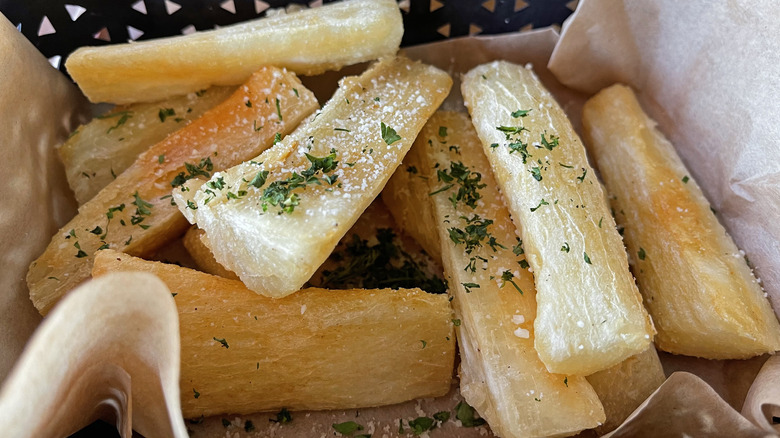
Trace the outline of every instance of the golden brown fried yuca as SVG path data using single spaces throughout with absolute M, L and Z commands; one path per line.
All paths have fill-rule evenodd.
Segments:
M 146 261 L 106 249 L 96 255 L 93 275 L 98 276 L 117 271 L 141 271 L 155 273 L 170 289 L 178 306 L 181 338 L 181 390 L 183 414 L 187 419 L 223 413 L 244 414 L 281 408 L 296 409 L 344 409 L 392 404 L 416 398 L 441 396 L 449 391 L 453 368 L 455 340 L 447 296 L 427 294 L 417 289 L 387 290 L 330 290 L 311 288 L 281 299 L 272 299 L 255 294 L 239 282 L 172 265 Z
M 275 146 L 256 158 L 212 177 L 208 183 L 193 182 L 191 191 L 174 190 L 174 198 L 186 217 L 205 231 L 216 260 L 237 274 L 250 289 L 267 296 L 280 297 L 296 292 L 328 257 L 338 242 L 378 194 L 398 166 L 425 122 L 447 95 L 452 83 L 451 78 L 441 70 L 401 57 L 382 59 L 360 76 L 343 78 L 339 89 L 319 113 Z
M 90 201 L 80 207 L 79 213 L 55 235 L 45 251 L 30 267 L 27 277 L 31 298 L 38 311 L 45 314 L 60 297 L 89 276 L 94 251 L 108 247 L 120 248 L 134 255 L 146 255 L 180 236 L 188 225 L 170 199 L 171 186 L 177 186 L 189 178 L 208 176 L 214 171 L 229 167 L 258 154 L 271 145 L 277 133 L 288 133 L 305 117 L 317 108 L 317 102 L 312 93 L 303 87 L 294 74 L 273 67 L 261 69 L 224 102 L 140 155 L 136 162 Z
M 347 0 L 289 14 L 282 14 L 212 30 L 180 36 L 147 41 L 96 47 L 82 47 L 69 56 L 65 67 L 86 96 L 93 102 L 125 103 L 154 101 L 203 89 L 213 85 L 237 85 L 242 83 L 255 71 L 265 65 L 284 67 L 300 74 L 310 75 L 395 54 L 399 47 L 403 33 L 402 19 L 396 0 Z
M 164 101 L 118 106 L 108 113 L 97 117 L 87 124 L 79 127 L 59 149 L 70 187 L 73 191 L 79 204 L 83 204 L 90 199 L 111 182 L 137 159 L 138 155 L 227 98 L 235 91 L 235 87 L 212 87 L 210 89 L 171 98 Z M 159 160 L 166 159 L 162 155 Z
M 651 345 L 646 351 L 630 357 L 619 364 L 586 377 L 587 380 L 596 392 L 604 408 L 606 420 L 602 425 L 596 428 L 597 434 L 602 435 L 615 429 L 649 396 L 665 381 L 665 375 L 655 347 Z
M 441 264 L 441 248 L 433 208 L 428 198 L 429 194 L 427 182 L 418 180 L 427 178 L 416 165 L 410 163 L 420 163 L 417 159 L 409 156 L 418 153 L 412 148 L 387 184 L 382 193 L 381 199 L 388 207 L 396 222 L 405 232 L 416 240 L 431 257 Z
M 585 105 L 583 121 L 588 142 L 611 196 L 618 223 L 625 227 L 624 236 L 640 289 L 658 330 L 656 342 L 660 349 L 674 353 L 714 359 L 740 359 L 780 350 L 780 326 L 762 290 L 735 244 L 710 209 L 709 203 L 669 142 L 642 110 L 631 90 L 623 85 L 615 85 L 600 92 Z
M 182 243 L 200 271 L 232 280 L 239 280 L 238 276 L 218 263 L 214 258 L 209 246 L 203 241 L 207 238 L 204 231 L 193 226 L 183 235 Z
M 526 254 L 535 277 L 538 311 L 534 326 L 536 334 L 535 345 L 540 357 L 551 372 L 581 375 L 588 375 L 616 364 L 646 349 L 650 343 L 654 330 L 628 267 L 627 257 L 601 186 L 587 161 L 585 149 L 564 112 L 530 69 L 502 61 L 477 66 L 464 77 L 462 91 L 473 121 L 513 219 L 521 230 Z
M 485 418 L 497 436 L 507 437 L 567 436 L 598 425 L 605 419 L 603 410 L 595 392 L 584 378 L 550 373 L 540 360 L 534 348 L 534 324 L 536 305 L 533 277 L 528 269 L 517 234 L 476 134 L 467 114 L 439 111 L 428 121 L 407 157 L 407 165 L 415 166 L 423 178 L 412 178 L 411 183 L 422 185 L 435 217 L 446 274 L 458 323 L 456 328 L 461 356 L 460 387 L 462 395 Z

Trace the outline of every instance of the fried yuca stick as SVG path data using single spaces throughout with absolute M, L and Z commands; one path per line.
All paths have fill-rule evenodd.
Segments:
M 442 270 L 440 264 L 430 258 L 414 240 L 403 234 L 398 232 L 398 227 L 383 202 L 377 199 L 363 212 L 355 224 L 340 241 L 333 252 L 308 282 L 308 286 L 334 289 L 419 288 L 430 293 L 446 293 L 446 287 L 442 279 Z M 184 235 L 183 243 L 199 270 L 226 278 L 238 280 L 236 274 L 226 269 L 215 260 L 202 230 L 193 227 Z
M 70 187 L 74 192 L 79 205 L 85 203 L 111 182 L 137 159 L 138 155 L 224 100 L 235 91 L 235 87 L 212 87 L 212 88 L 158 102 L 118 106 L 105 115 L 97 117 L 87 124 L 80 126 L 59 149 Z
M 535 345 L 540 357 L 551 372 L 585 375 L 604 369 L 646 349 L 654 331 L 628 267 L 626 255 L 601 187 L 587 161 L 585 150 L 562 109 L 529 69 L 506 62 L 494 62 L 476 67 L 464 77 L 462 92 L 485 151 L 513 218 L 522 232 L 528 261 L 533 270 L 536 283 L 538 310 L 534 326 L 536 332 Z
M 478 138 L 466 114 L 439 111 L 428 121 L 407 157 L 409 165 L 414 165 L 425 179 L 412 179 L 416 183 L 426 186 L 436 220 L 445 270 L 459 324 L 456 328 L 461 355 L 461 393 L 489 424 L 499 437 L 566 436 L 599 425 L 606 417 L 596 394 L 584 378 L 550 373 L 539 359 L 534 347 L 535 291 L 532 276 L 522 254 L 523 243 L 519 241 Z M 441 135 L 440 127 L 446 127 L 447 137 Z
M 209 246 L 205 243 L 204 239 L 207 239 L 204 231 L 193 226 L 187 231 L 183 237 L 182 242 L 187 251 L 194 261 L 198 269 L 203 272 L 229 279 L 235 280 L 239 280 L 238 276 L 218 263 L 214 258 Z
M 340 87 L 321 112 L 275 146 L 253 160 L 213 176 L 208 183 L 193 182 L 191 191 L 174 190 L 174 198 L 186 217 L 206 232 L 213 254 L 219 263 L 236 273 L 249 288 L 266 296 L 281 297 L 297 291 L 327 258 L 339 241 L 378 194 L 399 164 L 425 122 L 447 95 L 452 82 L 447 74 L 433 67 L 398 57 L 381 60 L 360 76 L 343 79 Z
M 665 381 L 665 375 L 655 347 L 652 345 L 643 352 L 628 358 L 619 364 L 591 375 L 586 378 L 598 395 L 606 414 L 606 421 L 600 426 L 596 428 L 596 433 L 600 436 L 615 429 L 643 402 Z
M 282 299 L 272 299 L 255 294 L 239 282 L 171 265 L 141 260 L 112 250 L 105 250 L 96 255 L 93 275 L 98 276 L 117 271 L 141 271 L 154 273 L 172 290 L 178 308 L 181 338 L 181 389 L 183 415 L 188 418 L 224 413 L 245 414 L 285 407 L 291 409 L 343 409 L 391 404 L 416 398 L 441 396 L 449 391 L 454 361 L 454 336 L 447 296 L 427 294 L 418 289 L 386 290 L 352 290 L 336 291 L 312 288 Z
M 312 9 L 260 19 L 215 30 L 162 39 L 109 46 L 80 48 L 68 57 L 66 68 L 86 96 L 93 102 L 125 103 L 158 100 L 203 89 L 213 85 L 236 85 L 244 82 L 255 70 L 265 65 L 285 67 L 299 74 L 312 75 L 393 54 L 398 50 L 403 33 L 402 18 L 395 0 L 347 0 Z
M 441 248 L 432 204 L 428 201 L 429 193 L 427 183 L 418 180 L 427 178 L 416 165 L 410 164 L 411 160 L 408 153 L 402 163 L 391 177 L 382 193 L 382 200 L 387 205 L 396 222 L 405 232 L 416 240 L 431 257 L 441 264 Z M 440 133 L 440 140 L 446 143 L 447 139 L 447 126 Z
M 780 326 L 764 294 L 735 244 L 709 208 L 709 203 L 671 145 L 655 127 L 655 123 L 643 112 L 632 91 L 624 86 L 616 85 L 604 90 L 588 101 L 584 109 L 584 122 L 586 137 L 612 199 L 618 223 L 625 226 L 624 237 L 641 291 L 658 330 L 656 342 L 660 349 L 674 353 L 714 359 L 740 359 L 780 350 Z
M 136 162 L 91 200 L 81 207 L 78 214 L 55 235 L 43 254 L 31 265 L 27 277 L 31 298 L 37 309 L 44 315 L 60 297 L 89 276 L 93 255 L 96 250 L 109 247 L 118 248 L 135 255 L 146 255 L 176 238 L 186 229 L 187 223 L 170 200 L 171 186 L 178 186 L 190 178 L 210 175 L 212 171 L 226 168 L 258 154 L 270 146 L 276 135 L 290 131 L 305 117 L 317 108 L 317 102 L 312 93 L 303 87 L 295 75 L 276 68 L 262 68 L 224 102 L 140 155 Z

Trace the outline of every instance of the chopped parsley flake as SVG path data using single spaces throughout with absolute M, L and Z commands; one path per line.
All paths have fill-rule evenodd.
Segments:
M 334 128 L 334 131 L 348 132 L 352 132 L 348 129 L 342 128 Z
M 502 287 L 508 282 L 512 284 L 517 291 L 522 295 L 524 293 L 514 281 L 514 276 L 509 270 L 505 270 L 502 274 L 501 278 L 503 282 Z
M 487 238 L 487 243 L 495 252 L 497 247 L 506 248 L 497 242 L 495 238 L 489 234 L 488 227 L 494 222 L 489 219 L 483 219 L 476 214 L 470 218 L 463 216 L 459 218 L 465 221 L 467 225 L 462 229 L 452 227 L 448 229 L 450 239 L 457 245 L 463 243 L 465 246 L 465 251 L 468 255 L 476 248 L 482 246 L 482 242 Z
M 201 394 L 194 388 L 193 387 L 194 398 L 197 399 L 199 398 Z
M 500 127 L 496 127 L 496 129 L 506 134 L 508 139 L 510 134 L 518 134 L 524 131 L 528 131 L 528 129 L 522 126 L 520 127 L 498 126 Z
M 471 293 L 471 289 L 474 288 L 474 289 L 479 288 L 480 288 L 480 285 L 476 283 L 461 283 L 467 293 Z
M 550 137 L 549 142 L 545 137 L 546 132 L 541 134 L 541 144 L 548 150 L 552 151 L 555 146 L 556 148 L 559 144 L 559 137 L 558 137 L 554 135 L 550 135 Z
M 454 186 L 453 182 L 459 185 L 458 191 L 452 194 L 449 199 L 452 203 L 453 207 L 457 207 L 457 202 L 462 201 L 468 206 L 473 209 L 477 207 L 477 202 L 481 197 L 478 191 L 486 186 L 481 180 L 482 176 L 479 172 L 473 172 L 466 166 L 459 162 L 450 162 L 450 170 L 438 170 L 437 173 L 438 180 L 447 184 L 438 190 L 429 195 L 433 195 L 448 190 Z
M 682 178 L 682 182 L 687 184 L 689 180 L 689 177 L 687 175 Z
M 592 264 L 590 259 L 587 253 L 585 252 L 582 254 L 584 255 L 584 259 L 585 263 L 590 264 Z
M 161 122 L 165 122 L 166 118 L 170 117 L 175 116 L 175 110 L 172 108 L 161 108 L 158 113 Z
M 254 187 L 257 188 L 261 188 L 265 183 L 267 179 L 269 172 L 270 171 L 264 170 L 263 171 L 259 171 L 255 177 L 249 182 L 249 185 Z
M 158 162 L 159 164 L 163 164 L 165 161 L 165 156 L 166 155 L 162 154 L 158 156 Z
M 219 338 L 213 337 L 213 340 L 219 342 L 224 348 L 228 349 L 229 347 L 229 345 L 225 338 Z
M 393 128 L 384 124 L 384 122 L 380 122 L 380 129 L 381 135 L 383 139 L 387 145 L 391 145 L 397 141 L 402 139 Z
M 78 241 L 76 241 L 73 246 L 78 250 L 78 251 L 75 257 L 77 258 L 81 258 L 88 257 L 88 254 L 82 250 Z
M 451 319 L 455 327 L 461 326 L 461 322 L 462 323 L 460 319 Z
M 447 421 L 450 417 L 451 416 L 450 412 L 446 411 L 442 411 L 435 413 L 433 416 L 434 419 L 438 421 L 443 422 Z
M 114 130 L 125 124 L 133 115 L 133 111 L 121 111 L 96 117 L 99 119 L 106 119 L 110 118 L 119 117 L 119 118 L 116 124 L 108 129 L 106 133 L 109 134 Z
M 424 262 L 419 262 L 401 248 L 400 241 L 392 229 L 379 228 L 376 235 L 377 243 L 369 246 L 368 240 L 363 240 L 356 234 L 352 235 L 352 240 L 346 243 L 345 247 L 334 252 L 332 259 L 339 263 L 333 270 L 324 270 L 318 287 L 336 289 L 362 288 L 366 289 L 399 288 L 409 288 L 418 287 L 430 293 L 439 294 L 446 292 L 446 286 L 443 280 L 434 274 L 428 274 Z
M 533 110 L 529 109 L 527 110 L 518 110 L 511 113 L 511 116 L 514 118 L 525 117 Z
M 299 188 L 304 188 L 310 184 L 321 185 L 323 181 L 331 185 L 335 183 L 337 175 L 327 175 L 331 172 L 335 170 L 338 163 L 335 149 L 331 149 L 331 154 L 321 158 L 306 154 L 307 159 L 311 162 L 310 168 L 299 173 L 294 172 L 289 178 L 272 182 L 264 191 L 261 199 L 263 211 L 267 211 L 269 205 L 281 207 L 279 213 L 292 213 L 299 204 L 300 199 L 297 193 L 292 192 Z M 315 175 L 320 172 L 324 175 L 321 179 Z
M 543 199 L 542 199 L 539 204 L 535 207 L 530 208 L 530 212 L 534 212 L 544 205 L 548 205 L 550 204 Z
M 523 269 L 528 269 L 530 266 L 527 260 L 525 259 L 518 261 L 519 266 Z
M 210 157 L 201 159 L 197 165 L 186 162 L 184 163 L 186 172 L 181 172 L 171 181 L 170 185 L 175 188 L 181 186 L 189 180 L 201 176 L 208 178 L 211 176 L 210 172 L 213 171 L 213 164 Z
M 462 425 L 465 427 L 475 427 L 483 425 L 486 423 L 484 419 L 476 417 L 476 411 L 469 404 L 462 400 L 456 407 L 456 418 L 461 421 Z
M 530 172 L 535 180 L 540 181 L 543 179 L 542 174 L 541 176 L 541 171 L 540 167 L 536 166 L 535 166 L 531 168 Z
M 517 242 L 518 242 L 512 249 L 513 253 L 518 256 L 524 254 L 523 242 L 520 238 L 516 238 Z
M 408 422 L 408 424 L 412 429 L 413 433 L 416 435 L 420 435 L 425 432 L 431 429 L 436 423 L 434 419 L 427 417 L 419 417 L 415 419 Z
M 439 137 L 443 137 L 441 138 L 447 137 L 448 133 L 447 132 L 447 127 L 443 126 L 440 126 L 438 130 L 438 133 Z
M 283 121 L 283 118 L 280 107 L 280 101 L 277 97 L 275 101 L 276 111 L 280 122 Z
M 347 421 L 349 422 L 345 422 L 337 424 L 332 424 L 332 428 L 343 435 L 350 435 L 357 431 L 363 430 L 363 426 L 352 421 Z
M 646 253 L 644 249 L 640 247 L 639 251 L 638 252 L 638 256 L 640 260 L 645 260 L 646 258 Z
M 583 168 L 582 167 L 583 172 L 581 176 L 577 177 L 577 179 L 581 182 L 583 182 L 587 173 L 587 169 Z
M 570 251 L 570 247 L 568 243 L 569 242 L 564 242 L 564 244 L 561 248 L 561 251 L 569 253 Z
M 137 207 L 135 213 L 131 218 L 131 225 L 137 225 L 144 229 L 148 229 L 149 225 L 141 225 L 145 218 L 146 217 L 152 214 L 151 210 L 153 206 L 152 204 L 142 199 L 136 191 L 132 196 L 136 199 L 131 203 Z
M 292 415 L 291 414 L 286 408 L 282 408 L 276 415 L 276 419 L 270 419 L 269 421 L 277 423 L 289 423 L 293 421 Z

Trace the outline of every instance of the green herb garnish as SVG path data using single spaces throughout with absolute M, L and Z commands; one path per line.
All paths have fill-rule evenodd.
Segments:
M 462 425 L 465 427 L 475 427 L 483 425 L 486 423 L 484 419 L 476 417 L 476 413 L 474 409 L 467 403 L 465 401 L 461 401 L 456 407 L 456 418 L 461 421 Z
M 170 117 L 175 116 L 175 110 L 172 108 L 161 108 L 158 113 L 158 117 L 159 117 L 161 122 L 165 122 L 166 118 Z
M 293 421 L 292 415 L 291 414 L 286 408 L 282 408 L 276 415 L 276 419 L 271 419 L 268 421 L 279 423 L 289 423 Z
M 201 159 L 197 165 L 186 162 L 184 163 L 186 172 L 181 172 L 171 181 L 170 185 L 175 188 L 181 186 L 189 180 L 201 176 L 208 178 L 211 176 L 210 172 L 213 171 L 213 164 L 210 157 Z
M 413 433 L 416 435 L 420 435 L 424 432 L 430 430 L 435 424 L 435 420 L 431 418 L 427 417 L 419 417 L 415 419 L 408 422 L 408 424 L 412 429 Z
M 387 145 L 392 145 L 393 143 L 402 139 L 393 128 L 384 124 L 384 122 L 380 122 L 380 129 L 381 135 L 383 139 Z
M 530 208 L 530 212 L 534 212 L 544 205 L 548 205 L 550 204 L 543 199 L 542 199 L 539 204 L 535 207 Z
M 541 144 L 548 150 L 552 151 L 555 146 L 556 148 L 559 144 L 559 137 L 558 137 L 554 135 L 550 135 L 550 137 L 549 142 L 545 137 L 546 132 L 541 134 Z
M 461 283 L 461 284 L 464 288 L 466 292 L 467 293 L 471 293 L 471 289 L 474 288 L 480 288 L 480 285 L 476 283 L 472 283 L 468 282 L 470 283 Z
M 280 122 L 284 121 L 283 120 L 283 118 L 280 107 L 280 101 L 277 97 L 275 101 L 276 111 Z
M 332 424 L 332 428 L 343 435 L 349 435 L 357 431 L 363 430 L 363 426 L 352 421 L 347 421 L 349 422 L 345 422 L 337 424 Z
M 394 288 L 392 289 L 418 287 L 430 293 L 439 294 L 446 292 L 446 286 L 443 280 L 436 275 L 427 273 L 427 267 L 422 261 L 418 261 L 402 249 L 399 240 L 392 229 L 379 228 L 376 235 L 377 243 L 369 246 L 368 240 L 361 239 L 357 234 L 353 234 L 352 240 L 346 243 L 345 247 L 334 252 L 332 259 L 338 261 L 338 266 L 331 270 L 324 270 L 318 287 L 334 289 L 345 289 L 358 288 L 371 289 Z
M 452 194 L 449 199 L 452 203 L 453 207 L 457 207 L 457 202 L 462 201 L 468 206 L 473 209 L 477 207 L 477 202 L 481 197 L 479 190 L 487 185 L 481 182 L 482 175 L 478 172 L 473 172 L 466 166 L 459 162 L 450 162 L 450 170 L 437 170 L 437 177 L 440 182 L 446 183 L 446 185 L 438 190 L 429 194 L 432 195 L 451 189 L 456 183 L 459 186 L 458 191 Z
M 504 270 L 501 277 L 503 284 L 500 286 L 502 287 L 508 282 L 512 284 L 519 293 L 523 294 L 523 292 L 519 287 L 514 281 L 514 275 L 508 270 Z
M 525 117 L 533 110 L 529 109 L 527 110 L 518 110 L 511 113 L 511 116 L 514 118 Z

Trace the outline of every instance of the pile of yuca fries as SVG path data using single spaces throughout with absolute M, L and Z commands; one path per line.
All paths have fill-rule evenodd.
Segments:
M 585 147 L 562 110 L 530 69 L 502 61 L 479 66 L 463 76 L 464 112 L 435 112 L 450 90 L 452 79 L 441 70 L 396 55 L 403 30 L 395 1 L 348 1 L 190 36 L 76 51 L 66 66 L 90 99 L 123 104 L 81 128 L 60 148 L 70 182 L 81 204 L 78 215 L 57 233 L 44 253 L 31 266 L 27 278 L 33 304 L 45 315 L 66 292 L 90 277 L 117 271 L 145 271 L 155 274 L 171 289 L 181 317 L 181 392 L 184 417 L 281 409 L 339 409 L 382 405 L 447 393 L 453 373 L 456 334 L 460 353 L 460 391 L 482 418 L 468 416 L 468 405 L 458 406 L 455 417 L 464 427 L 488 423 L 496 436 L 570 436 L 588 428 L 605 433 L 618 425 L 665 379 L 653 343 L 665 351 L 709 358 L 746 358 L 780 349 L 780 327 L 761 289 L 672 148 L 644 114 L 629 89 L 617 85 L 598 94 L 585 107 L 584 121 L 588 144 L 607 186 L 606 192 L 588 161 Z M 377 59 L 362 75 L 342 78 L 338 89 L 322 108 L 293 72 L 315 73 Z M 181 237 L 200 271 L 148 260 Z M 448 419 L 443 416 L 415 424 L 427 430 Z

